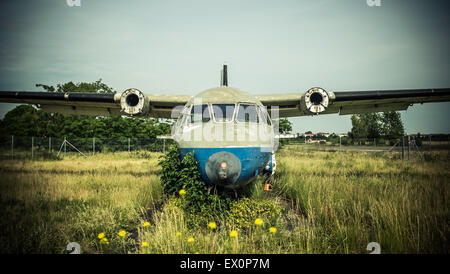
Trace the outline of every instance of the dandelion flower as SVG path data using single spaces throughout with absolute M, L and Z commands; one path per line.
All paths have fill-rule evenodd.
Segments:
M 144 247 L 148 247 L 148 242 L 142 242 L 141 246 Z
M 254 221 L 255 225 L 261 226 L 259 225 L 262 225 L 263 222 L 262 219 L 259 218 L 255 219 L 255 223 Z
M 274 227 L 270 227 L 269 230 L 270 233 L 276 233 L 277 231 L 278 230 Z
M 195 252 L 194 254 L 199 254 L 199 252 Z
M 187 239 L 188 243 L 192 243 L 196 240 L 192 237 L 191 236 L 188 240 Z
M 180 195 L 185 195 L 186 193 L 187 192 L 183 189 L 182 188 L 179 192 Z
M 238 232 L 234 230 L 233 229 L 230 233 L 230 237 L 237 237 L 238 236 Z
M 104 237 L 100 239 L 100 244 L 109 244 L 109 242 L 107 238 L 105 237 Z
M 215 222 L 210 222 L 208 225 L 209 228 L 213 230 L 216 229 L 217 226 Z
M 150 224 L 148 221 L 143 223 L 143 227 L 147 227 L 151 225 Z
M 100 233 L 99 235 L 98 233 L 98 238 L 101 239 L 105 237 L 105 234 L 104 233 Z
M 123 238 L 124 237 L 126 236 L 126 231 L 125 230 L 121 230 L 118 234 L 119 236 Z
M 182 233 L 181 232 L 177 232 L 176 235 L 178 237 L 182 235 Z

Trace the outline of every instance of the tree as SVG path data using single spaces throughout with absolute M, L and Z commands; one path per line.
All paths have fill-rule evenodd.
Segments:
M 403 124 L 401 120 L 401 116 L 399 112 L 391 111 L 387 112 L 384 112 L 381 117 L 382 127 L 381 126 L 382 133 L 386 138 L 391 139 L 397 139 L 401 138 L 404 134 L 404 129 Z
M 402 122 L 400 118 L 400 113 L 393 111 L 381 113 L 372 113 L 364 114 L 352 115 L 351 119 L 352 123 L 352 128 L 350 134 L 351 138 L 354 140 L 364 139 L 368 138 L 370 139 L 383 137 L 389 139 L 395 139 L 399 138 L 403 135 L 404 131 Z
M 351 118 L 352 124 L 352 128 L 350 134 L 352 139 L 355 140 L 363 139 L 367 138 L 367 124 L 366 124 L 364 119 L 362 119 L 360 115 L 352 115 Z
M 279 132 L 282 134 L 286 134 L 291 132 L 292 130 L 292 123 L 286 118 L 282 118 L 280 119 L 279 120 Z
M 362 114 L 361 116 L 367 126 L 367 138 L 371 139 L 378 138 L 381 136 L 381 121 L 380 123 L 381 115 L 378 113 L 369 113 L 365 114 Z
M 36 87 L 41 87 L 45 89 L 46 91 L 51 92 L 82 92 L 105 93 L 116 93 L 116 91 L 111 87 L 102 82 L 102 78 L 98 80 L 90 83 L 82 82 L 75 84 L 71 81 L 64 84 L 57 84 L 57 88 L 56 89 L 54 88 L 56 87 L 43 84 L 36 84 Z
M 46 114 L 32 106 L 28 105 L 20 105 L 15 108 L 7 113 L 4 118 L 1 122 L 1 133 L 4 137 L 5 135 L 28 136 L 47 136 L 46 133 L 48 125 L 46 121 L 48 119 L 49 115 Z

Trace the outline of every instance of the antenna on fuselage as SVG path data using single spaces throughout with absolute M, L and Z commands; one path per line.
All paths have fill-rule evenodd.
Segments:
M 228 86 L 227 71 L 227 64 L 226 61 L 223 65 L 221 81 L 221 86 Z

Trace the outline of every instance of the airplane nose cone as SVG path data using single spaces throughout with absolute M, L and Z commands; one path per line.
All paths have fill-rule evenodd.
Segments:
M 239 178 L 241 171 L 241 163 L 238 157 L 231 153 L 223 151 L 214 154 L 210 156 L 206 162 L 205 169 L 207 175 L 210 181 L 217 184 L 224 185 L 228 185 L 234 183 Z

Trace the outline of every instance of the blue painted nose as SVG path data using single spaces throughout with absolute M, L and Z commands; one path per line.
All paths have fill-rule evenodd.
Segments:
M 239 177 L 241 173 L 242 168 L 240 159 L 232 153 L 224 151 L 220 151 L 211 155 L 206 162 L 205 167 L 205 171 L 208 178 L 212 183 L 225 186 L 235 183 Z
M 209 184 L 217 184 L 225 186 L 228 188 L 237 188 L 246 184 L 252 180 L 262 170 L 263 170 L 271 155 L 271 152 L 264 151 L 259 147 L 230 147 L 226 148 L 222 147 L 212 148 L 191 148 L 185 147 L 183 148 L 179 148 L 180 156 L 183 157 L 189 152 L 193 152 L 195 158 L 199 163 L 199 170 L 202 174 L 202 178 Z

